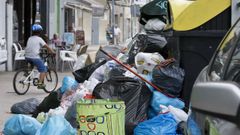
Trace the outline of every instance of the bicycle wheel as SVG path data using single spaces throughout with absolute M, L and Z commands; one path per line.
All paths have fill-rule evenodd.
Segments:
M 53 70 L 57 69 L 56 68 L 56 60 L 54 56 L 50 55 L 47 60 L 48 69 Z
M 30 77 L 28 77 L 30 71 L 26 70 L 20 70 L 14 75 L 13 82 L 13 87 L 15 92 L 19 95 L 24 95 L 29 90 L 30 84 Z
M 52 70 L 48 70 L 48 72 L 46 74 L 46 78 L 44 79 L 44 83 L 46 86 L 44 89 L 45 92 L 49 93 L 55 90 L 57 86 L 58 82 L 58 76 L 56 72 L 57 71 Z

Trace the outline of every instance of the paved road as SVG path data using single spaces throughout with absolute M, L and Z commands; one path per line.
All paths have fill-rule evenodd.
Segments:
M 34 97 L 42 101 L 42 99 L 48 95 L 48 94 L 43 91 L 44 90 L 37 89 L 34 87 L 30 87 L 30 89 L 26 94 L 21 96 L 16 94 L 13 89 L 12 82 L 13 77 L 15 72 L 1 72 L 0 70 L 0 130 L 1 132 L 4 126 L 4 123 L 9 117 L 13 115 L 13 114 L 10 113 L 10 109 L 13 104 L 24 100 L 27 99 Z M 62 72 L 64 73 L 58 72 L 59 80 L 58 88 L 59 87 L 61 86 L 61 82 L 64 76 L 73 76 L 71 72 Z

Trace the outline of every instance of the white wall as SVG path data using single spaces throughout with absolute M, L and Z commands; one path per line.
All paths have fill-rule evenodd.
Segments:
M 108 20 L 104 19 L 100 19 L 99 26 L 99 41 L 100 39 L 99 43 L 102 45 L 106 45 L 107 44 L 106 33 L 106 29 L 108 24 Z
M 49 37 L 52 38 L 53 36 L 53 34 L 57 32 L 57 25 L 56 27 L 57 23 L 57 9 L 56 5 L 57 7 L 56 2 L 58 0 L 49 0 L 49 10 L 48 8 L 49 12 L 49 25 L 48 23 Z
M 6 12 L 5 5 L 6 0 L 0 0 L 0 16 L 1 20 L 0 23 L 0 38 L 5 37 L 5 33 L 6 29 L 5 31 L 6 25 L 5 21 L 6 22 L 5 12 L 6 14 L 5 10 Z
M 89 12 L 84 11 L 83 14 L 83 29 L 85 33 L 85 44 L 91 44 L 91 40 L 92 30 L 92 14 L 93 13 Z
M 1 17 L 0 26 L 0 38 L 5 37 L 6 39 L 5 34 L 5 1 L 7 0 L 0 0 L 0 19 Z M 0 67 L 0 71 L 5 71 L 6 69 L 5 70 L 6 65 L 5 64 L 1 64 Z

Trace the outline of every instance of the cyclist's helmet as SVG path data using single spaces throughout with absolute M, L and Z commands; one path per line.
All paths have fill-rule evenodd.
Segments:
M 32 31 L 42 31 L 43 29 L 41 25 L 39 24 L 34 24 L 32 27 Z

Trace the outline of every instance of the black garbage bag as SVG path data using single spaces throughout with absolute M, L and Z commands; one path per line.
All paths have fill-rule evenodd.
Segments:
M 65 116 L 64 116 L 66 120 L 70 123 L 73 128 L 79 128 L 79 123 L 77 121 L 77 110 L 76 109 L 77 101 L 73 102 L 71 106 L 70 106 L 65 114 Z
M 168 49 L 169 47 L 167 45 L 167 41 L 165 37 L 163 35 L 157 34 L 153 33 L 155 34 L 147 34 L 148 39 L 146 45 L 146 46 L 143 52 L 150 53 L 158 52 L 160 54 L 166 59 L 169 57 L 169 49 Z
M 60 91 L 61 88 L 60 88 L 56 91 L 51 92 L 48 96 L 43 99 L 43 101 L 38 105 L 40 106 L 37 106 L 35 111 L 33 113 L 32 117 L 36 118 L 40 112 L 45 112 L 45 113 L 49 111 L 50 109 L 54 109 L 58 107 L 59 107 L 61 101 L 62 95 Z
M 103 50 L 109 54 L 110 54 L 115 57 L 119 56 L 117 55 L 121 53 L 121 50 L 118 46 L 114 45 L 109 45 L 107 46 L 102 47 L 102 51 Z M 98 63 L 102 61 L 103 60 L 107 60 L 107 61 L 112 59 L 110 58 L 102 52 L 99 50 L 98 50 L 96 55 L 95 62 Z
M 143 25 L 145 25 L 148 20 L 153 18 L 157 18 L 159 19 L 165 23 L 167 23 L 171 21 L 170 16 L 169 8 L 168 4 L 168 0 L 154 0 L 146 4 L 142 7 L 140 9 L 140 17 L 139 22 Z
M 12 105 L 11 110 L 12 113 L 17 114 L 32 114 L 36 109 L 36 108 L 40 103 L 41 102 L 37 99 L 35 98 L 32 98 L 28 99 L 18 103 L 14 103 L 16 104 Z
M 128 57 L 127 63 L 131 65 L 135 63 L 135 57 L 139 52 L 143 52 L 147 46 L 147 42 L 148 38 L 146 34 L 139 34 L 135 35 L 135 36 L 131 42 L 128 47 L 128 51 L 125 53 Z
M 118 76 L 125 76 L 123 74 L 127 71 L 125 70 L 121 67 L 119 66 L 115 66 L 117 67 L 114 67 L 110 70 L 108 74 L 109 78 L 115 77 Z
M 179 96 L 181 91 L 184 78 L 185 74 L 185 73 L 183 69 L 174 65 L 174 63 L 172 63 L 164 67 L 161 67 L 157 66 L 153 69 L 152 76 L 152 83 L 160 88 L 167 93 L 175 97 L 177 97 Z
M 128 47 L 128 51 L 125 54 L 128 58 L 126 63 L 131 64 L 129 65 L 134 64 L 135 60 L 135 56 L 140 52 L 152 53 L 157 52 L 163 56 L 163 57 L 167 59 L 169 56 L 169 48 L 167 44 L 168 42 L 166 38 L 163 36 L 168 35 L 168 34 L 168 32 L 158 32 L 160 33 L 154 32 L 150 32 L 152 33 L 142 34 L 137 34 L 133 39 L 129 45 Z
M 75 78 L 75 79 L 78 83 L 82 83 L 86 80 L 88 80 L 88 79 L 95 70 L 102 65 L 106 63 L 106 60 L 101 61 L 100 63 L 96 63 L 96 62 L 80 69 L 73 72 L 72 72 Z
M 138 123 L 143 121 L 147 119 L 147 116 L 148 108 L 152 95 L 152 93 L 148 88 L 145 83 L 139 80 L 135 80 L 132 78 L 125 77 L 121 76 L 117 76 L 111 78 L 107 81 L 96 86 L 93 92 L 93 96 L 94 96 L 98 99 L 118 99 L 124 101 L 126 106 L 125 127 L 126 131 L 126 135 L 130 135 L 133 134 L 133 130 Z

